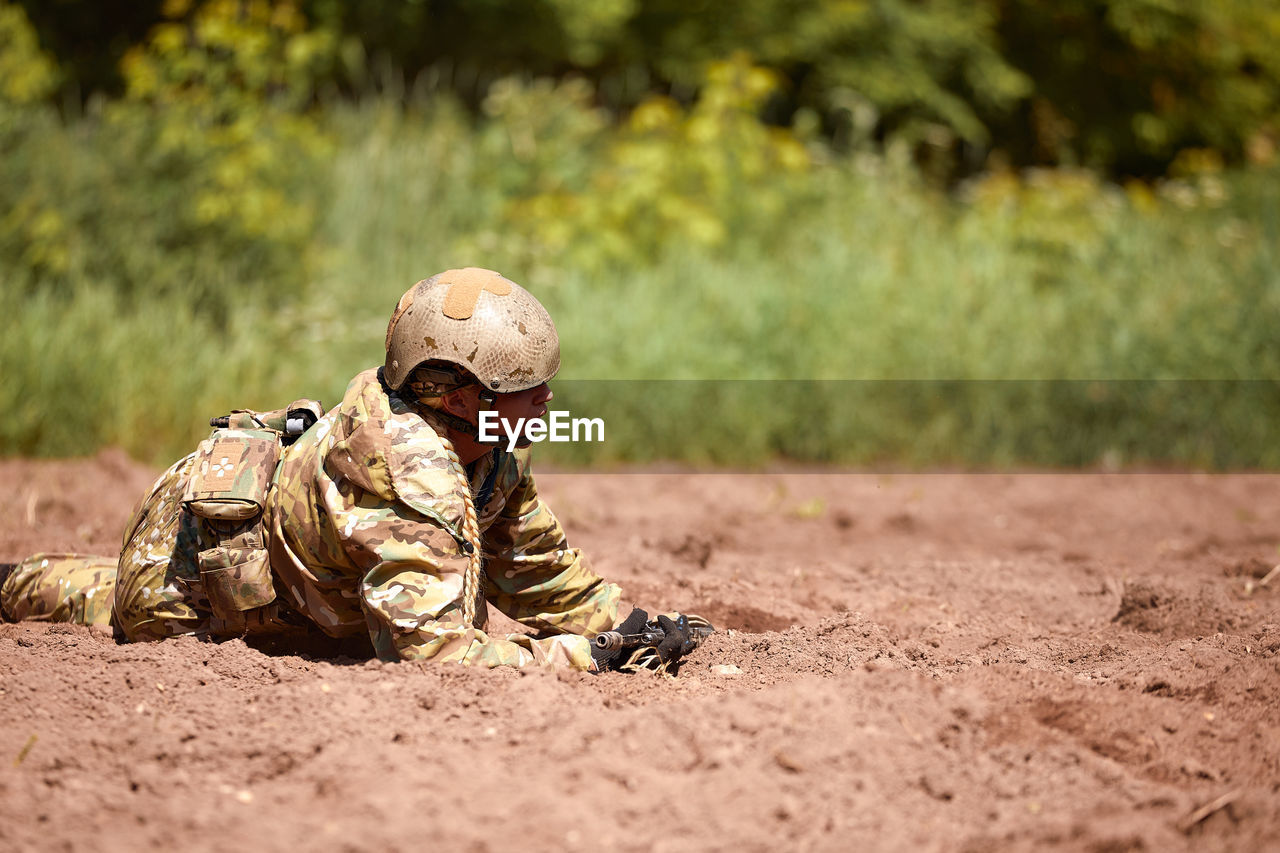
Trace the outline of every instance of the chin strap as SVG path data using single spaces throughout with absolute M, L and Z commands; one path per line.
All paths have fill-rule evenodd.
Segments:
M 433 417 L 439 420 L 461 434 L 482 445 L 500 445 L 501 437 L 486 441 L 480 438 L 478 425 L 471 423 L 460 417 L 441 409 L 428 409 Z

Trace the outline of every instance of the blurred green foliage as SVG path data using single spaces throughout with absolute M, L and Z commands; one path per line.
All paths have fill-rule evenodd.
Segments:
M 732 4 L 696 0 L 299 0 L 314 29 L 334 42 L 343 61 L 316 65 L 317 81 L 356 94 L 411 81 L 414 88 L 451 93 L 479 113 L 494 83 L 509 77 L 583 78 L 592 84 L 597 102 L 620 114 L 659 94 L 688 106 L 697 99 L 708 65 L 741 53 L 775 74 L 781 84 L 763 107 L 772 125 L 816 125 L 836 147 L 893 140 L 906 144 L 940 178 L 980 171 L 992 151 L 1016 165 L 1079 165 L 1147 176 L 1162 173 L 1184 148 L 1213 148 L 1229 163 L 1272 151 L 1280 135 L 1280 9 L 1273 0 L 741 0 Z M 156 0 L 123 5 L 114 0 L 24 0 L 44 38 L 70 73 L 67 81 L 79 94 L 123 89 L 118 60 L 145 40 L 149 24 L 162 24 L 174 11 Z
M 0 52 L 0 103 L 7 107 L 19 106 L 43 99 L 54 89 L 57 79 L 54 63 L 40 48 L 35 34 L 21 8 L 6 4 L 0 6 L 0 44 L 6 46 Z
M 638 62 L 651 55 L 658 75 L 685 86 L 695 86 L 704 62 L 742 50 L 787 76 L 790 105 L 815 109 L 838 121 L 841 114 L 872 109 L 878 133 L 903 135 L 911 141 L 939 142 L 938 133 L 976 143 L 989 141 L 983 115 L 1008 109 L 1030 90 L 1031 82 L 1001 56 L 995 33 L 999 7 L 984 0 L 935 0 L 926 4 L 904 0 L 847 0 L 843 3 L 814 0 L 747 0 L 728 14 L 722 4 L 660 1 L 643 4 L 622 42 L 623 54 Z
M 17 287 L 71 293 L 80 280 L 99 280 L 128 303 L 169 293 L 181 294 L 196 310 L 222 323 L 246 290 L 281 299 L 297 296 L 306 278 L 309 246 L 322 193 L 313 178 L 328 150 L 326 136 L 309 111 L 315 68 L 331 58 L 332 38 L 309 31 L 297 10 L 283 3 L 209 2 L 192 13 L 179 3 L 169 5 L 174 17 L 124 58 L 125 96 L 66 126 L 48 105 L 29 101 L 8 106 L 0 191 L 6 213 L 0 224 L 0 251 L 35 276 Z M 0 47 L 2 62 L 39 69 L 38 55 Z M 21 11 L 7 4 L 0 7 L 7 17 Z
M 1007 59 L 1036 82 L 1016 121 L 993 125 L 1016 162 L 1079 164 L 1131 174 L 1154 174 L 1163 171 L 1183 148 L 1211 148 L 1229 160 L 1269 157 L 1280 134 L 1280 4 L 1263 0 L 1004 0 L 998 29 Z
M 233 262 L 237 278 L 258 279 L 279 297 L 296 296 L 305 278 L 305 250 L 311 236 L 318 197 L 312 178 L 327 152 L 328 139 L 310 111 L 313 82 L 334 59 L 336 43 L 327 32 L 310 30 L 298 9 L 291 4 L 261 0 L 211 0 L 192 10 L 186 0 L 171 0 L 165 9 L 172 19 L 153 29 L 146 43 L 127 54 L 122 65 L 126 86 L 125 97 L 108 105 L 105 130 L 136 152 L 138 174 L 132 179 L 144 185 L 176 184 L 182 188 L 167 212 L 179 233 L 166 236 L 177 244 L 199 242 Z M 230 295 L 220 292 L 200 295 L 222 308 Z
M 119 67 L 121 59 L 130 48 L 144 41 L 151 28 L 163 19 L 163 0 L 32 0 L 17 4 L 25 10 L 46 49 L 56 57 L 69 98 L 88 99 L 100 94 L 118 96 L 124 89 Z
M 519 243 L 512 260 L 521 267 L 605 271 L 618 265 L 635 266 L 681 248 L 719 249 L 732 240 L 767 239 L 803 198 L 812 164 L 810 154 L 796 134 L 763 125 L 756 119 L 761 104 L 778 86 L 777 76 L 742 57 L 710 64 L 698 98 L 687 110 L 668 98 L 654 96 L 641 103 L 619 127 L 610 127 L 590 105 L 591 88 L 579 79 L 552 88 L 543 82 L 528 87 L 511 78 L 495 85 L 484 105 L 489 123 L 486 153 L 516 172 L 506 194 L 511 197 L 500 224 L 505 240 Z
M 0 3 L 0 310 L 12 319 L 0 343 L 0 451 L 67 455 L 114 443 L 158 464 L 190 448 L 211 416 L 235 406 L 270 408 L 305 394 L 333 404 L 354 372 L 379 362 L 387 312 L 410 283 L 441 269 L 472 264 L 496 268 L 533 287 L 558 320 L 565 354 L 557 400 L 576 414 L 607 417 L 605 445 L 546 446 L 546 455 L 576 464 L 661 458 L 720 464 L 785 458 L 852 463 L 1280 465 L 1280 449 L 1266 432 L 1280 414 L 1280 351 L 1273 342 L 1280 313 L 1280 175 L 1258 135 L 1251 164 L 1231 167 L 1228 147 L 1174 145 L 1168 178 L 1115 184 L 1054 150 L 1056 168 L 1016 169 L 996 163 L 945 191 L 920 164 L 920 149 L 974 136 L 959 112 L 903 110 L 895 139 L 881 139 L 891 112 L 863 89 L 847 103 L 844 137 L 821 133 L 829 114 L 813 106 L 763 124 L 780 99 L 800 102 L 797 73 L 761 51 L 685 57 L 698 75 L 683 94 L 640 85 L 623 120 L 610 111 L 607 74 L 494 78 L 473 109 L 447 85 L 366 91 L 353 99 L 316 93 L 352 56 L 338 29 L 308 26 L 295 6 L 261 0 L 219 0 L 196 7 L 170 2 L 163 22 L 122 61 L 122 94 L 76 114 L 48 103 L 60 73 L 15 5 Z M 585 47 L 623 36 L 658 5 L 604 4 L 548 45 L 582 65 L 610 61 Z M 894 4 L 759 5 L 809 14 L 814 44 L 833 36 L 821 13 L 884 17 Z M 951 64 L 950 93 L 995 54 L 920 48 L 921 56 Z M 997 38 L 1013 4 L 964 22 L 976 39 Z M 750 2 L 734 26 L 790 39 L 782 17 L 752 17 Z M 585 5 L 528 3 L 528 15 L 583 14 Z M 958 5 L 902 4 L 913 15 L 961 15 Z M 1016 115 L 1021 72 L 1013 73 L 999 108 Z M 467 5 L 467 15 L 510 11 L 496 2 Z M 964 102 L 984 128 L 988 108 Z
M 0 178 L 5 189 L 4 205 L 0 209 L 0 251 L 21 267 L 40 268 L 57 259 L 48 257 L 47 243 L 64 227 L 57 209 L 37 208 L 30 200 L 25 171 L 16 154 L 25 148 L 39 146 L 43 137 L 51 129 L 52 119 L 42 101 L 55 88 L 57 81 L 56 65 L 40 48 L 34 32 L 20 7 L 0 3 L 0 153 Z

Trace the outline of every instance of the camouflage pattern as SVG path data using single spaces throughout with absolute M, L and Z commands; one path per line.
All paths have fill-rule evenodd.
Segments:
M 201 443 L 196 453 L 198 461 L 188 481 L 183 501 L 202 517 L 231 520 L 242 520 L 256 517 L 261 511 L 279 459 L 280 445 L 279 434 L 271 430 L 226 429 L 217 429 L 212 436 Z
M 182 500 L 199 454 L 193 453 L 181 459 L 163 474 L 139 505 L 128 525 L 120 557 L 113 615 L 114 623 L 130 641 L 161 639 L 177 635 L 232 636 L 238 633 L 235 626 L 215 617 L 200 580 L 199 553 L 218 544 L 218 539 L 209 522 L 194 515 L 183 506 Z
M 373 369 L 354 377 L 342 402 L 285 451 L 267 498 L 264 522 L 276 600 L 227 620 L 215 615 L 201 579 L 199 555 L 222 544 L 213 520 L 197 517 L 181 502 L 199 454 L 183 457 L 159 478 L 128 523 L 116 575 L 108 558 L 38 555 L 24 562 L 4 586 L 0 601 L 10 619 L 35 618 L 106 625 L 106 599 L 113 601 L 109 622 L 132 641 L 188 634 L 218 637 L 315 626 L 334 638 L 368 635 L 378 656 L 385 660 L 436 660 L 478 665 L 592 667 L 588 637 L 615 625 L 621 590 L 593 573 L 579 549 L 569 547 L 560 524 L 537 495 L 527 448 L 501 456 L 491 499 L 477 510 L 485 572 L 483 594 L 500 611 L 545 636 L 489 636 L 484 630 L 486 609 L 478 607 L 476 627 L 463 624 L 462 592 L 467 565 L 461 528 L 465 497 L 440 436 L 409 404 L 384 390 Z M 476 494 L 495 463 L 492 454 L 473 467 L 471 489 Z
M 202 583 L 199 554 L 214 548 L 221 542 L 215 526 L 222 523 L 197 517 L 183 506 L 182 499 L 199 454 L 190 454 L 164 472 L 138 506 L 127 527 L 119 559 L 74 555 L 36 555 L 22 562 L 0 591 L 0 604 L 7 619 L 59 621 L 112 626 L 130 641 L 155 640 L 184 634 L 229 638 L 251 631 L 265 633 L 298 630 L 296 616 L 275 604 L 227 619 L 216 616 Z
M 493 605 L 516 621 L 555 636 L 533 639 L 524 635 L 491 638 L 483 630 L 484 607 L 479 608 L 481 626 L 462 623 L 462 591 L 467 563 L 461 526 L 465 498 L 439 436 L 411 405 L 383 389 L 374 370 L 355 376 L 341 403 L 285 452 L 268 504 L 271 564 L 289 605 L 336 638 L 368 631 L 378 655 L 385 659 L 437 659 L 485 666 L 547 664 L 590 669 L 589 636 L 615 624 L 620 590 L 591 572 L 580 550 L 568 547 L 562 528 L 536 493 L 527 448 L 503 457 L 490 501 L 477 509 L 485 564 L 484 594 Z M 487 476 L 495 459 L 491 454 L 475 466 L 471 487 L 474 494 Z
M 0 612 L 11 621 L 72 622 L 85 625 L 109 626 L 116 575 L 116 561 L 111 558 L 85 555 L 41 553 L 32 556 L 21 562 L 0 588 Z

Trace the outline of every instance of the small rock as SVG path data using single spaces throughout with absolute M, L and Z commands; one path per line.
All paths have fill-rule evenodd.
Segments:
M 716 665 L 711 667 L 711 671 L 715 674 L 723 676 L 737 676 L 743 674 L 743 670 L 738 666 L 731 664 Z

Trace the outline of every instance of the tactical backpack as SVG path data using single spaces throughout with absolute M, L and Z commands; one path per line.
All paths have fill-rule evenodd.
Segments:
M 292 443 L 325 413 L 320 402 L 303 398 L 285 408 L 267 412 L 239 410 L 210 421 L 213 431 L 199 446 L 182 502 L 186 509 L 202 520 L 217 544 L 198 553 L 200 581 L 215 617 L 225 622 L 229 632 L 241 634 L 270 622 L 276 594 L 273 583 L 263 519 L 267 496 L 276 475 L 282 448 Z

